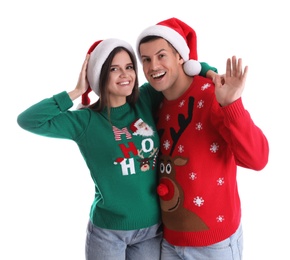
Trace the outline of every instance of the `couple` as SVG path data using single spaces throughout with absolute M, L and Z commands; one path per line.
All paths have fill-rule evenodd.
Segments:
M 148 82 L 139 88 L 137 74 L 137 61 L 131 45 L 121 39 L 108 39 L 95 42 L 89 50 L 81 70 L 76 88 L 69 92 L 64 91 L 37 103 L 22 112 L 17 119 L 19 126 L 33 133 L 49 137 L 69 139 L 75 141 L 88 167 L 95 186 L 95 198 L 91 207 L 86 240 L 86 260 L 107 260 L 210 259 L 215 260 L 242 259 L 242 241 L 241 208 L 236 179 L 237 166 L 258 170 L 263 169 L 267 163 L 269 150 L 268 142 L 262 131 L 255 125 L 240 99 L 245 85 L 248 67 L 242 68 L 242 61 L 234 56 L 226 61 L 226 74 L 219 77 L 216 70 L 203 63 L 197 62 L 196 34 L 192 28 L 178 19 L 171 18 L 145 29 L 137 39 L 137 55 L 143 65 L 143 71 Z M 81 96 L 83 108 L 71 111 L 73 101 Z M 89 95 L 91 90 L 100 96 L 96 103 L 90 104 Z

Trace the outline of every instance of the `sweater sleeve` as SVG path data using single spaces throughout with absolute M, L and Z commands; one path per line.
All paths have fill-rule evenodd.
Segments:
M 224 107 L 216 106 L 217 109 L 221 109 L 222 113 L 224 116 L 224 128 L 220 128 L 220 132 L 229 145 L 234 155 L 237 165 L 247 168 L 255 170 L 262 170 L 266 165 L 268 161 L 269 151 L 269 146 L 267 138 L 259 127 L 255 125 L 248 111 L 244 108 L 241 97 L 233 103 L 229 105 Z
M 18 125 L 25 130 L 40 135 L 49 137 L 69 139 L 75 139 L 81 132 L 85 124 L 83 120 L 88 120 L 85 116 L 83 117 L 77 114 L 85 115 L 85 112 L 68 111 L 73 105 L 73 103 L 69 96 L 67 92 L 64 91 L 50 98 L 44 99 L 28 108 L 18 115 L 17 120 Z
M 204 62 L 200 62 L 201 66 L 201 71 L 199 75 L 205 77 L 206 77 L 206 73 L 210 70 L 214 71 L 214 72 L 218 73 L 218 71 L 215 67 L 211 67 L 211 66 Z

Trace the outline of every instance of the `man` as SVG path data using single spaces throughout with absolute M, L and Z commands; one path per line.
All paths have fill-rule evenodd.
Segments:
M 164 100 L 157 115 L 157 127 L 160 137 L 159 175 L 160 183 L 157 189 L 160 199 L 164 229 L 161 259 L 212 260 L 242 259 L 242 240 L 241 207 L 236 178 L 237 166 L 243 167 L 258 171 L 263 169 L 268 161 L 269 149 L 267 140 L 260 128 L 255 125 L 250 115 L 243 105 L 241 97 L 244 88 L 247 75 L 248 67 L 242 68 L 242 60 L 235 57 L 227 60 L 226 74 L 222 76 L 217 76 L 212 80 L 198 76 L 201 68 L 198 62 L 195 31 L 185 23 L 174 17 L 147 28 L 141 33 L 137 40 L 137 52 L 143 66 L 143 71 L 148 82 L 157 90 L 163 92 Z

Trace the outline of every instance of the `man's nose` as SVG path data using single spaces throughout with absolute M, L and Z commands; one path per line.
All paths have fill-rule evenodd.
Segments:
M 156 58 L 152 58 L 154 59 L 151 59 L 150 67 L 152 70 L 156 70 L 159 69 L 160 64 L 158 59 Z

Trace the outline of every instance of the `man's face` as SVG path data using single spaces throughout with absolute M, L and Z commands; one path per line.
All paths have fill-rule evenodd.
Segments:
M 158 91 L 165 91 L 173 86 L 178 78 L 180 71 L 184 71 L 182 69 L 183 59 L 181 59 L 179 54 L 175 50 L 166 40 L 161 38 L 159 39 L 153 40 L 146 43 L 142 43 L 140 46 L 140 54 L 142 62 L 144 75 L 149 83 Z

